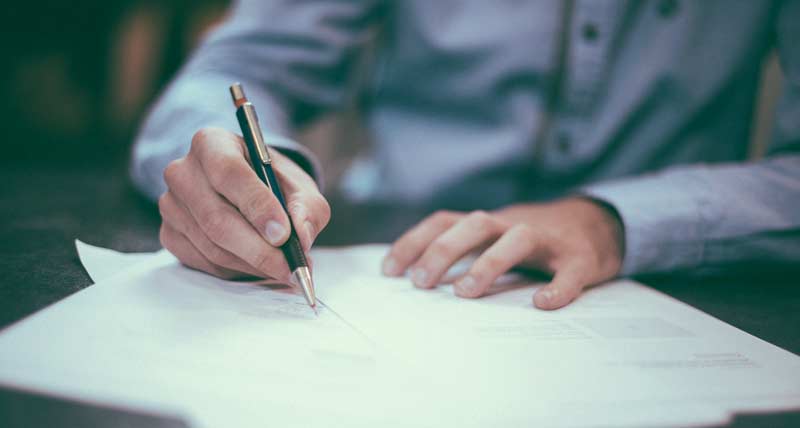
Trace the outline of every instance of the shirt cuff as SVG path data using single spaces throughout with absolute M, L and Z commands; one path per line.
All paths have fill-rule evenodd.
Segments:
M 690 173 L 665 173 L 632 179 L 603 182 L 585 187 L 579 193 L 607 204 L 614 208 L 622 221 L 624 229 L 625 251 L 620 275 L 627 276 L 638 274 L 680 270 L 698 266 L 703 262 L 704 232 L 714 217 L 709 203 L 704 194 L 704 182 Z
M 317 157 L 305 146 L 290 139 L 277 135 L 264 135 L 266 144 L 277 150 L 290 159 L 303 169 L 317 184 L 321 193 L 324 189 L 325 183 L 320 163 Z M 240 134 L 241 130 L 235 133 Z

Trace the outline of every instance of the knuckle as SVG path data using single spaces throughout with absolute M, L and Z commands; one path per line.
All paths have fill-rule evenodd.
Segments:
M 225 212 L 217 210 L 209 212 L 202 217 L 199 223 L 203 231 L 212 242 L 221 242 L 225 240 L 229 232 L 230 222 Z
M 450 222 L 454 216 L 454 214 L 452 211 L 442 210 L 438 210 L 431 215 L 430 218 L 431 221 L 437 224 L 446 224 Z
M 277 200 L 268 193 L 256 192 L 248 198 L 240 209 L 247 218 L 265 225 L 268 219 L 272 219 L 277 217 L 279 213 L 279 205 Z
M 485 211 L 479 210 L 471 212 L 466 218 L 466 221 L 469 221 L 474 227 L 482 229 L 486 229 L 490 228 L 494 224 L 492 216 Z
M 535 240 L 537 237 L 534 228 L 526 224 L 517 224 L 510 229 L 507 233 L 513 234 L 516 239 L 520 239 L 529 242 Z
M 441 240 L 435 240 L 430 246 L 428 250 L 429 254 L 440 259 L 448 259 L 454 256 L 456 250 L 452 244 L 448 242 Z
M 171 188 L 175 186 L 179 181 L 183 173 L 182 171 L 184 163 L 182 159 L 178 159 L 170 162 L 165 168 L 163 174 L 164 179 L 167 186 Z
M 163 220 L 168 215 L 167 200 L 168 199 L 167 192 L 164 192 L 158 199 L 157 204 L 160 216 Z
M 325 198 L 320 195 L 314 198 L 315 200 L 315 205 L 317 207 L 319 222 L 322 226 L 326 225 L 330 221 L 331 215 L 331 208 L 329 202 Z
M 255 257 L 254 267 L 260 271 L 271 276 L 280 277 L 285 274 L 288 275 L 288 272 L 282 272 L 279 264 L 279 258 L 275 256 L 274 252 L 268 251 L 262 251 Z
M 289 213 L 293 216 L 300 217 L 305 217 L 306 213 L 305 208 L 301 201 L 297 198 L 293 198 L 287 202 L 287 209 Z
M 230 266 L 232 265 L 233 260 L 232 256 L 225 251 L 220 248 L 216 246 L 212 246 L 207 249 L 204 255 L 213 264 L 221 267 Z
M 255 257 L 254 267 L 261 271 L 265 273 L 270 273 L 273 269 L 272 270 L 273 259 L 272 255 L 268 252 L 261 252 Z
M 209 179 L 214 187 L 217 188 L 222 189 L 235 186 L 235 180 L 239 172 L 242 167 L 241 160 L 225 155 L 217 155 L 210 158 L 210 162 L 213 166 L 209 174 Z
M 191 148 L 197 150 L 201 150 L 205 149 L 210 141 L 213 137 L 214 130 L 211 128 L 201 128 L 193 134 L 191 141 Z
M 502 258 L 492 255 L 485 255 L 480 258 L 480 262 L 475 267 L 477 271 L 484 272 L 499 273 L 504 270 L 505 262 Z
M 414 233 L 402 238 L 397 243 L 397 252 L 406 257 L 411 257 L 422 253 L 427 247 L 430 247 L 428 237 L 418 233 Z M 427 249 L 430 251 L 430 248 Z

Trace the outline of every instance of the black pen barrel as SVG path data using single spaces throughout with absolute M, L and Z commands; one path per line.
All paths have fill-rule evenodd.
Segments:
M 254 170 L 261 181 L 268 186 L 280 203 L 289 220 L 290 226 L 290 238 L 280 247 L 287 261 L 291 272 L 293 272 L 300 267 L 309 267 L 304 253 L 294 224 L 289 214 L 287 205 L 276 176 L 271 165 L 263 163 L 256 148 L 257 142 L 253 140 L 252 133 L 243 108 L 241 107 L 237 109 L 236 115 L 239 123 L 244 131 L 243 135 L 247 148 L 249 157 Z
M 290 271 L 294 272 L 298 267 L 309 267 L 304 253 L 296 230 L 297 230 L 289 213 L 287 205 L 276 177 L 273 169 L 270 163 L 262 166 L 265 171 L 269 186 L 273 193 L 279 201 L 287 215 L 290 225 L 290 237 L 281 247 L 289 265 Z

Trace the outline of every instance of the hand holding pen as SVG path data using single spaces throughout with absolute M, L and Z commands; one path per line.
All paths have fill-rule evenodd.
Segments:
M 272 164 L 272 156 L 263 136 L 254 106 L 247 98 L 241 85 L 237 83 L 229 87 L 236 110 L 236 115 L 242 131 L 253 170 L 264 185 L 268 187 L 276 198 L 285 212 L 289 214 L 288 207 L 283 192 Z M 280 246 L 285 257 L 295 283 L 300 287 L 310 307 L 316 312 L 316 302 L 314 286 L 308 262 L 303 249 L 297 236 L 296 229 L 291 218 L 289 218 L 289 238 Z
M 293 276 L 281 247 L 290 239 L 291 228 L 287 209 L 303 251 L 307 253 L 319 232 L 323 230 L 330 218 L 330 207 L 312 178 L 294 162 L 276 150 L 270 150 L 271 165 L 285 197 L 286 211 L 276 196 L 259 178 L 250 163 L 245 141 L 234 133 L 218 128 L 204 128 L 194 135 L 188 154 L 170 163 L 163 173 L 168 190 L 159 198 L 159 209 L 163 219 L 160 234 L 162 245 L 188 266 L 224 278 L 251 276 L 266 277 L 289 281 Z

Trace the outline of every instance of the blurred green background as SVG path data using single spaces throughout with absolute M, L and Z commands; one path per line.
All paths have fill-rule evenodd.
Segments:
M 145 0 L 107 1 L 100 0 L 48 1 L 5 1 L 2 6 L 2 65 L 0 69 L 0 113 L 3 137 L 1 163 L 45 162 L 120 161 L 128 155 L 132 138 L 145 109 L 199 41 L 224 15 L 228 0 Z

